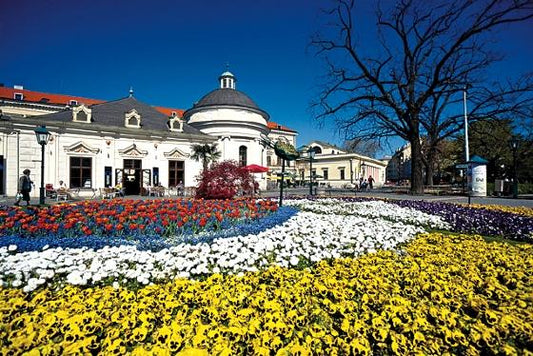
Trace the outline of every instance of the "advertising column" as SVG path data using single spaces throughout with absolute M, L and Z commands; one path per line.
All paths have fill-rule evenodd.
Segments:
M 470 196 L 475 196 L 482 197 L 487 195 L 487 172 L 486 168 L 487 161 L 482 158 L 478 156 L 473 156 L 470 162 L 468 162 L 467 178 L 469 193 Z

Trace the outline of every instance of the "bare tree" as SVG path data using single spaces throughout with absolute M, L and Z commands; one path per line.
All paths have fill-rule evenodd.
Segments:
M 348 152 L 355 152 L 367 156 L 376 158 L 375 157 L 377 153 L 381 148 L 379 140 L 366 140 L 359 138 L 353 138 L 345 141 L 343 145 L 343 149 Z
M 491 40 L 495 30 L 504 25 L 533 19 L 533 2 L 529 0 L 437 0 L 428 2 L 424 0 L 399 0 L 390 8 L 382 8 L 379 4 L 376 12 L 377 28 L 376 37 L 366 33 L 360 36 L 357 31 L 366 30 L 357 27 L 355 0 L 336 0 L 334 8 L 326 12 L 327 17 L 333 18 L 333 31 L 326 29 L 312 38 L 312 44 L 326 60 L 328 70 L 325 82 L 320 94 L 312 106 L 318 119 L 333 117 L 339 129 L 344 132 L 347 138 L 380 139 L 397 136 L 409 142 L 412 150 L 411 193 L 423 193 L 423 159 L 421 137 L 424 133 L 436 148 L 441 140 L 460 130 L 462 123 L 459 115 L 449 115 L 449 109 L 462 99 L 462 90 L 466 83 L 472 84 L 479 98 L 479 119 L 503 112 L 505 100 L 516 99 L 523 105 L 531 102 L 531 97 L 518 99 L 519 94 L 530 92 L 532 82 L 527 79 L 517 91 L 511 90 L 515 84 L 494 86 L 485 77 L 490 66 L 503 57 L 490 50 Z

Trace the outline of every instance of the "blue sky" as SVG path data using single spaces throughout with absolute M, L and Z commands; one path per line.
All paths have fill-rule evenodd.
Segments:
M 133 86 L 137 98 L 152 105 L 188 109 L 204 95 L 218 86 L 218 77 L 227 67 L 237 76 L 237 88 L 247 94 L 278 123 L 291 127 L 299 132 L 297 143 L 302 146 L 314 138 L 341 145 L 342 139 L 330 124 L 320 129 L 311 117 L 309 103 L 317 92 L 318 77 L 321 73 L 322 64 L 308 47 L 310 37 L 320 24 L 320 9 L 330 3 L 326 0 L 256 0 L 217 1 L 213 0 L 177 1 L 47 0 L 19 1 L 4 2 L 0 7 L 0 81 L 7 86 L 19 84 L 30 90 L 76 95 L 107 100 L 112 100 L 127 96 L 129 88 Z M 533 50 L 524 33 L 531 33 L 531 22 L 504 33 L 506 40 L 498 44 L 511 57 L 514 70 L 531 70 Z M 495 70 L 504 74 L 508 65 Z M 362 2 L 366 7 L 371 0 Z

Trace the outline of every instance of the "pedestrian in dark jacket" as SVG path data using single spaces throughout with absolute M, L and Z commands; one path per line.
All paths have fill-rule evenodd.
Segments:
M 31 171 L 28 169 L 23 170 L 23 175 L 19 178 L 18 191 L 16 200 L 15 205 L 17 206 L 19 205 L 21 200 L 24 200 L 29 207 L 30 203 L 30 194 L 32 187 L 33 182 L 31 181 L 30 176 Z

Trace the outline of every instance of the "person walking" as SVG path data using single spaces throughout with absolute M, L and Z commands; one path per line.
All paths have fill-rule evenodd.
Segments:
M 372 176 L 369 176 L 368 181 L 369 189 L 372 190 L 373 188 L 373 186 L 374 180 Z
M 17 206 L 19 206 L 21 200 L 25 200 L 28 207 L 30 204 L 30 194 L 32 187 L 33 182 L 31 181 L 30 176 L 31 171 L 28 169 L 23 170 L 23 174 L 19 179 L 17 198 L 15 204 Z

